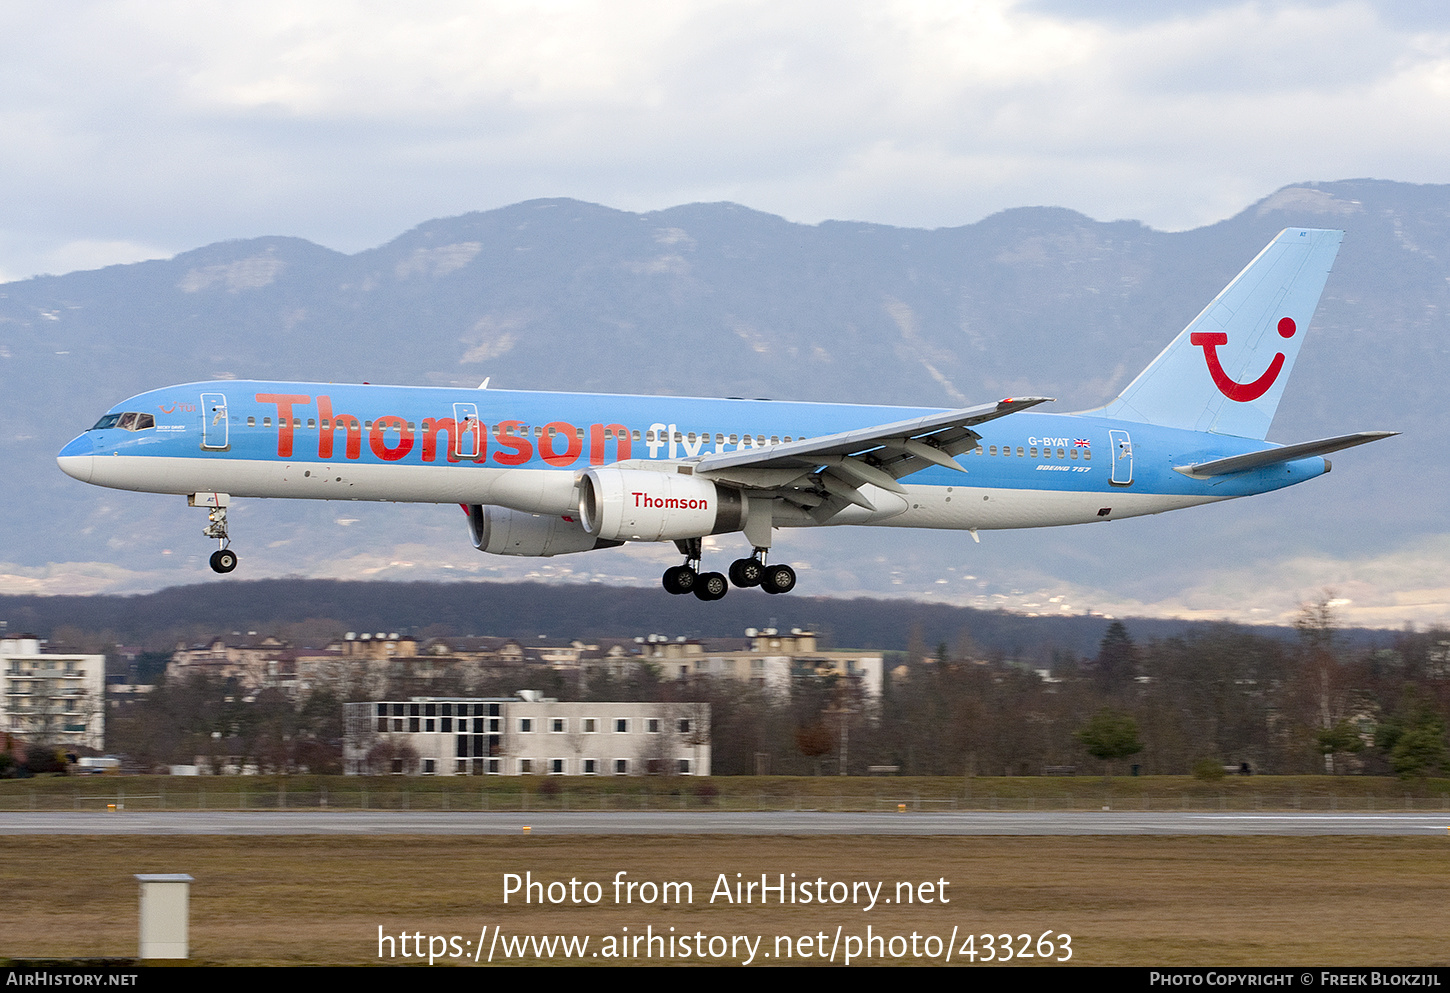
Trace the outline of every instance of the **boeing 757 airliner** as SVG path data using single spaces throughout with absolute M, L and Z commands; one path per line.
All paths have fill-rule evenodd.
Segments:
M 1290 228 L 1280 233 L 1114 400 L 1099 409 L 1065 415 L 1031 410 L 1049 398 L 1023 396 L 956 410 L 792 402 L 352 385 L 224 381 L 173 386 L 141 394 L 117 405 L 58 454 L 59 467 L 80 481 L 121 489 L 179 495 L 210 512 L 204 535 L 219 541 L 210 566 L 221 574 L 235 569 L 226 512 L 235 497 L 459 503 L 465 509 L 473 542 L 480 551 L 517 556 L 549 556 L 617 546 L 629 541 L 674 541 L 685 561 L 662 576 L 668 592 L 719 600 L 731 584 L 784 594 L 796 585 L 794 569 L 767 561 L 776 528 L 864 525 L 968 530 L 1056 526 L 1140 516 L 1275 490 L 1329 472 L 1328 453 L 1395 434 L 1364 432 L 1281 447 L 1264 440 L 1340 244 L 1340 231 Z M 739 532 L 753 550 L 723 573 L 702 571 L 702 537 Z

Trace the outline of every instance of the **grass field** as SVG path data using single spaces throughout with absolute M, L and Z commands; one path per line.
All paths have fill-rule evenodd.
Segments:
M 1063 957 L 1059 935 L 1071 935 L 1071 963 L 1082 965 L 1444 965 L 1450 902 L 1450 838 L 1184 838 L 526 837 L 408 837 L 9 837 L 1 838 L 0 958 L 125 957 L 136 954 L 138 892 L 134 872 L 185 872 L 194 876 L 190 918 L 193 962 L 217 964 L 366 964 L 379 962 L 379 929 L 392 938 L 393 962 L 417 962 L 415 935 L 442 937 L 442 962 L 470 962 L 483 927 L 485 943 L 527 935 L 589 936 L 585 962 L 646 962 L 646 944 L 621 959 L 611 958 L 607 941 L 653 933 L 664 937 L 653 948 L 653 962 L 699 962 L 694 935 L 703 935 L 704 961 L 743 961 L 746 945 L 710 958 L 709 937 L 743 935 L 755 942 L 756 964 L 779 963 L 789 944 L 793 962 L 816 961 L 835 944 L 838 963 L 850 937 L 880 936 L 880 953 L 860 962 L 939 962 L 955 928 L 954 963 L 970 934 L 980 958 L 984 933 L 1012 935 L 1013 951 L 1050 930 L 1055 959 Z M 709 902 L 721 873 L 730 885 L 751 879 L 882 883 L 877 906 Z M 536 881 L 586 884 L 601 883 L 597 905 L 504 903 L 504 874 L 531 873 Z M 689 882 L 694 888 L 691 902 L 645 903 L 615 904 L 613 881 L 621 871 L 626 882 Z M 931 903 L 896 903 L 899 882 Z M 463 958 L 447 958 L 453 936 Z M 691 954 L 678 954 L 688 934 Z M 557 948 L 548 962 L 567 961 Z
M 1208 783 L 1189 777 L 896 777 L 407 777 L 233 776 L 229 777 L 105 776 L 0 780 L 0 810 L 103 810 L 113 802 L 131 809 L 265 809 L 292 808 L 454 810 L 629 810 L 652 809 L 792 810 L 895 810 L 900 803 L 913 810 L 1078 810 L 1108 807 L 1137 810 L 1450 810 L 1450 779 L 1405 782 L 1391 777 L 1275 776 L 1231 777 Z

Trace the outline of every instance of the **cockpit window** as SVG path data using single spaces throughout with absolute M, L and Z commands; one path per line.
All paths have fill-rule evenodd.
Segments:
M 133 431 L 140 431 L 155 428 L 154 415 L 149 413 L 125 412 L 104 415 L 90 430 L 98 430 L 115 428 Z

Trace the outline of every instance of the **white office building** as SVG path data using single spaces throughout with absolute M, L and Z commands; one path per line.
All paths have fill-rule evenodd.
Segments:
M 526 690 L 511 698 L 450 698 L 416 697 L 404 700 L 345 704 L 344 770 L 348 774 L 521 775 L 710 775 L 710 705 L 699 703 L 562 703 Z

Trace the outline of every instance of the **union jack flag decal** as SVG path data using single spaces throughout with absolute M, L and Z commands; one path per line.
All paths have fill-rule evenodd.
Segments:
M 1090 447 L 1090 442 L 1088 439 L 1084 439 L 1080 438 L 1075 441 L 1075 447 L 1080 448 L 1086 447 Z

